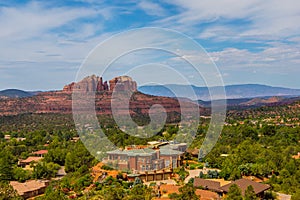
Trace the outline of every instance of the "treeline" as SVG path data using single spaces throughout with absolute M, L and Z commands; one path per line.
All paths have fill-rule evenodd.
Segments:
M 243 124 L 245 125 L 231 126 L 225 126 L 219 140 L 213 149 L 204 160 L 209 166 L 221 169 L 219 177 L 229 180 L 235 180 L 240 178 L 243 176 L 254 176 L 262 179 L 272 186 L 272 190 L 289 194 L 299 194 L 300 176 L 300 159 L 294 159 L 293 156 L 300 152 L 300 127 L 294 128 L 290 127 L 270 126 L 266 125 L 260 128 L 249 124 Z M 194 142 L 199 145 L 198 140 Z

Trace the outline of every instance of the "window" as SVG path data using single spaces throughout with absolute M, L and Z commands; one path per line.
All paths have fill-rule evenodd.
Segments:
M 170 161 L 169 160 L 165 160 L 165 167 L 169 167 L 170 163 Z

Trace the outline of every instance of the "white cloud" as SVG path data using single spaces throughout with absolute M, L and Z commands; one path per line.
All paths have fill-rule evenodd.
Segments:
M 167 0 L 165 1 L 171 4 L 174 4 L 182 9 L 179 13 L 170 17 L 158 21 L 157 24 L 171 27 L 184 32 L 195 28 L 195 26 L 205 23 L 210 24 L 202 32 L 200 36 L 204 38 L 224 38 L 223 32 L 218 32 L 218 30 L 224 30 L 227 37 L 226 39 L 246 38 L 249 37 L 265 39 L 276 39 L 284 37 L 292 36 L 295 34 L 299 34 L 300 26 L 300 2 L 293 0 L 288 0 L 284 1 L 278 0 L 267 0 L 263 1 L 257 0 L 248 1 L 230 0 L 225 0 L 221 1 L 215 0 L 188 0 L 175 0 L 171 1 Z M 244 20 L 245 23 L 229 25 L 231 22 L 235 24 L 234 20 Z M 229 26 L 231 30 L 227 30 Z
M 163 16 L 167 13 L 166 12 L 165 9 L 158 4 L 152 2 L 147 0 L 144 0 L 138 3 L 138 7 L 145 11 L 148 15 Z
M 272 46 L 263 48 L 264 50 L 256 52 L 252 52 L 246 49 L 228 48 L 221 51 L 213 52 L 208 53 L 219 66 L 221 70 L 232 70 L 251 71 L 255 70 L 258 71 L 262 71 L 270 73 L 280 73 L 284 72 L 287 73 L 296 72 L 300 73 L 299 64 L 300 52 L 300 48 L 281 43 L 277 43 Z
M 9 4 L 0 8 L 0 24 L 1 28 L 0 37 L 0 77 L 18 77 L 17 70 L 21 70 L 29 66 L 30 69 L 38 69 L 35 74 L 45 71 L 59 68 L 59 73 L 64 73 L 68 80 L 60 79 L 56 85 L 49 85 L 49 87 L 56 87 L 68 82 L 70 78 L 69 71 L 74 72 L 88 53 L 99 43 L 116 32 L 123 31 L 118 29 L 122 16 L 130 16 L 127 27 L 135 27 L 141 24 L 171 28 L 185 33 L 190 36 L 214 44 L 216 49 L 219 42 L 223 43 L 219 50 L 210 53 L 226 77 L 232 77 L 232 71 L 248 71 L 267 74 L 274 73 L 286 73 L 290 72 L 299 73 L 300 55 L 299 51 L 300 47 L 300 2 L 291 0 L 282 1 L 278 0 L 255 0 L 249 1 L 227 0 L 220 1 L 216 0 L 166 0 L 159 2 L 141 0 L 137 2 L 132 0 L 120 3 L 110 3 L 94 0 L 75 0 L 80 2 L 76 7 L 59 2 L 60 6 L 44 1 L 31 1 L 21 6 Z M 160 17 L 158 21 L 151 21 L 147 19 L 142 23 L 137 19 L 141 10 L 151 16 Z M 133 42 L 140 43 L 139 38 L 130 38 L 130 41 L 123 41 L 114 45 L 124 46 L 129 45 Z M 248 44 L 252 44 L 257 52 L 252 52 Z M 169 11 L 167 4 L 176 6 Z M 154 36 L 150 34 L 146 36 L 150 39 Z M 231 44 L 242 43 L 236 47 Z M 31 72 L 27 71 L 29 77 Z
M 1 30 L 0 35 L 0 39 L 9 38 L 10 40 L 25 39 L 32 38 L 30 37 L 40 36 L 46 32 L 51 30 L 55 28 L 58 28 L 71 22 L 85 17 L 90 17 L 95 16 L 99 13 L 93 9 L 79 8 L 59 7 L 49 8 L 44 6 L 40 3 L 32 2 L 22 7 L 1 7 L 0 22 Z

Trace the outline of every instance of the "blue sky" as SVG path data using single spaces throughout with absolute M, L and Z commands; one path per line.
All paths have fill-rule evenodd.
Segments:
M 300 88 L 300 2 L 296 0 L 264 0 L 239 1 L 235 0 L 193 0 L 172 0 L 148 1 L 144 0 L 136 1 L 67 0 L 31 1 L 12 0 L 0 2 L 0 89 L 11 88 L 17 88 L 27 90 L 45 90 L 60 89 L 66 84 L 73 81 L 82 62 L 92 49 L 98 44 L 113 35 L 133 28 L 154 27 L 168 28 L 184 33 L 202 45 L 217 65 L 222 75 L 225 85 L 236 84 L 255 83 L 296 88 Z

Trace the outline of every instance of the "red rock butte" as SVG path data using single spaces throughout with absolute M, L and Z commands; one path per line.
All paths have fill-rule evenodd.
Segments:
M 113 79 L 109 81 L 109 86 L 107 81 L 103 81 L 102 77 L 99 77 L 95 75 L 93 75 L 87 77 L 80 81 L 76 83 L 74 82 L 68 85 L 64 86 L 63 91 L 64 92 L 72 92 L 73 90 L 83 92 L 91 92 L 96 91 L 94 92 L 108 91 L 112 91 L 116 88 L 117 90 L 124 91 L 137 91 L 137 82 L 133 81 L 131 77 L 127 76 L 121 76 L 114 78 Z
M 77 83 L 72 83 L 64 86 L 63 90 L 43 92 L 31 97 L 0 99 L 0 116 L 9 115 L 15 115 L 29 113 L 47 113 L 72 114 L 72 91 L 77 90 L 81 92 L 95 92 L 95 107 L 97 115 L 105 114 L 112 115 L 111 104 L 113 96 L 112 94 L 114 89 L 116 90 L 133 91 L 132 96 L 130 100 L 129 111 L 131 115 L 149 114 L 150 107 L 156 104 L 162 105 L 170 116 L 174 116 L 182 113 L 181 108 L 192 113 L 197 106 L 201 113 L 208 111 L 206 109 L 199 107 L 194 103 L 187 101 L 183 102 L 181 105 L 176 98 L 147 95 L 137 91 L 137 83 L 127 76 L 119 76 L 109 81 L 109 86 L 107 81 L 103 82 L 102 78 L 94 75 L 85 78 Z M 128 107 L 121 102 L 118 102 L 120 112 L 128 113 L 127 112 Z

